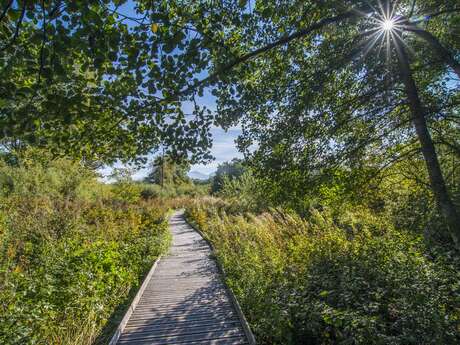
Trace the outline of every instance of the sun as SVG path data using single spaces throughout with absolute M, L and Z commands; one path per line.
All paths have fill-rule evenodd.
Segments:
M 382 23 L 382 29 L 385 31 L 392 31 L 395 26 L 395 21 L 392 19 L 385 19 Z

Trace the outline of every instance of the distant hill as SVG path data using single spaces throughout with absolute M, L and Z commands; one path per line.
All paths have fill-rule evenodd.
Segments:
M 210 178 L 212 176 L 196 171 L 192 171 L 188 173 L 188 177 L 192 178 L 190 179 L 202 180 L 206 180 Z

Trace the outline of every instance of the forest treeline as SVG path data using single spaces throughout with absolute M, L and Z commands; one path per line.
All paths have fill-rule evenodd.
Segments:
M 56 155 L 65 154 L 88 161 L 145 161 L 149 152 L 161 149 L 171 156 L 192 162 L 204 162 L 210 159 L 212 124 L 226 128 L 239 123 L 243 132 L 238 141 L 239 148 L 268 178 L 288 182 L 278 192 L 295 194 L 307 188 L 323 175 L 334 175 L 336 169 L 368 169 L 366 179 L 376 179 L 379 171 L 398 162 L 422 159 L 427 178 L 419 182 L 429 184 L 440 215 L 444 218 L 444 230 L 454 243 L 460 243 L 460 217 L 449 188 L 452 172 L 442 165 L 441 154 L 458 157 L 459 17 L 457 1 L 407 0 L 278 2 L 230 1 L 216 4 L 206 1 L 162 1 L 126 0 L 89 2 L 69 1 L 31 2 L 25 1 L 5 1 L 0 14 L 0 38 L 1 138 L 9 148 L 27 144 L 46 147 Z M 216 108 L 200 97 L 215 98 Z
M 0 339 L 4 343 L 103 344 L 108 341 L 142 279 L 156 257 L 167 250 L 170 238 L 166 222 L 170 210 L 185 207 L 188 220 L 200 228 L 216 248 L 216 256 L 226 270 L 228 284 L 236 294 L 259 342 L 263 344 L 338 344 L 344 341 L 357 344 L 389 343 L 402 344 L 456 344 L 459 339 L 459 306 L 460 255 L 447 238 L 427 236 L 426 232 L 442 233 L 443 221 L 436 213 L 429 188 L 403 173 L 403 167 L 395 167 L 364 193 L 352 196 L 345 172 L 304 194 L 302 203 L 293 198 L 282 200 L 268 180 L 257 177 L 246 161 L 235 160 L 220 165 L 213 179 L 196 185 L 184 176 L 184 165 L 154 163 L 145 181 L 133 181 L 128 170 L 114 171 L 112 184 L 102 183 L 94 169 L 70 158 L 55 159 L 46 151 L 29 148 L 19 154 L 4 154 L 0 163 L 1 279 Z M 161 169 L 165 176 L 162 187 L 161 182 Z
M 185 206 L 188 219 L 200 227 L 211 242 L 260 344 L 456 344 L 460 342 L 460 163 L 460 11 L 457 0 L 253 1 L 186 1 L 102 0 L 93 2 L 62 0 L 40 1 L 2 1 L 0 8 L 0 241 L 0 343 L 104 344 L 125 305 L 154 259 L 167 250 L 169 239 L 166 222 L 169 210 Z M 221 164 L 212 180 L 198 184 L 186 176 L 191 164 L 210 162 L 213 126 L 229 129 L 236 125 L 242 129 L 236 143 L 244 158 Z M 151 168 L 144 181 L 133 181 L 129 169 L 116 169 L 109 184 L 98 179 L 99 168 L 117 162 L 144 165 L 154 157 Z

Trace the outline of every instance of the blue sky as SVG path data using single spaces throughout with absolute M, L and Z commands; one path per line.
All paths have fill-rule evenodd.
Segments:
M 213 145 L 211 152 L 215 159 L 213 162 L 205 165 L 201 164 L 193 165 L 190 171 L 197 171 L 206 174 L 213 173 L 216 169 L 218 164 L 228 161 L 235 157 L 243 157 L 236 149 L 235 140 L 241 132 L 240 127 L 234 127 L 226 131 L 217 127 L 213 127 L 211 132 L 213 137 Z M 199 98 L 198 102 L 200 106 L 205 106 L 209 109 L 214 112 L 216 111 L 216 102 L 215 97 L 208 92 L 205 92 L 203 97 Z M 182 107 L 185 113 L 192 113 L 193 109 L 193 104 L 190 102 L 184 102 Z
M 241 158 L 242 154 L 237 151 L 234 141 L 241 132 L 241 129 L 237 127 L 230 129 L 226 132 L 220 128 L 215 127 L 212 129 L 213 139 L 213 146 L 211 150 L 212 155 L 216 158 L 214 161 L 206 165 L 201 164 L 193 165 L 191 170 L 196 171 L 207 174 L 214 172 L 219 164 L 230 160 L 235 157 Z
M 241 130 L 238 126 L 231 128 L 227 131 L 215 126 L 211 130 L 213 141 L 213 145 L 211 149 L 211 153 L 215 159 L 211 162 L 207 164 L 196 164 L 192 166 L 190 171 L 196 171 L 208 175 L 215 171 L 218 165 L 231 159 L 236 157 L 241 158 L 242 154 L 236 149 L 235 140 L 241 132 Z M 200 106 L 205 106 L 214 112 L 216 108 L 215 99 L 210 93 L 206 92 L 197 102 Z M 122 164 L 117 163 L 112 166 L 107 166 L 100 170 L 100 172 L 106 181 L 109 174 L 111 174 L 113 167 L 122 167 Z M 141 179 L 146 176 L 148 168 L 140 168 L 133 176 L 134 179 Z M 192 104 L 188 102 L 184 102 L 182 107 L 185 113 L 192 113 Z M 156 155 L 155 153 L 148 158 L 150 162 Z
M 239 127 L 230 128 L 227 132 L 217 127 L 213 127 L 211 131 L 213 138 L 213 145 L 211 149 L 211 153 L 215 159 L 211 162 L 205 165 L 203 164 L 197 164 L 192 166 L 190 171 L 197 171 L 205 174 L 209 174 L 215 171 L 218 165 L 235 157 L 242 157 L 242 154 L 237 151 L 235 143 L 235 140 L 242 131 Z M 196 102 L 201 106 L 205 106 L 210 110 L 215 111 L 216 107 L 215 97 L 208 92 L 205 92 L 203 96 Z M 132 17 L 136 17 L 138 16 L 134 10 L 132 1 L 129 1 L 117 9 L 119 12 Z M 121 164 L 116 164 L 112 167 L 105 167 L 99 171 L 105 178 L 111 174 L 113 167 L 121 167 Z M 147 169 L 143 168 L 136 172 L 133 177 L 136 179 L 141 179 L 146 176 Z M 185 113 L 193 113 L 193 105 L 189 102 L 184 102 L 182 106 Z M 156 154 L 149 156 L 149 160 L 152 160 Z M 198 77 L 202 78 L 206 77 L 205 74 Z M 128 21 L 127 20 L 128 25 L 134 24 Z
M 197 171 L 208 175 L 215 171 L 218 165 L 235 157 L 242 157 L 241 153 L 237 151 L 234 141 L 241 132 L 240 128 L 231 128 L 226 132 L 222 129 L 214 126 L 211 131 L 213 136 L 213 145 L 211 152 L 216 159 L 207 164 L 198 164 L 192 165 L 190 171 Z M 142 168 L 133 175 L 134 179 L 141 179 L 147 175 L 147 168 Z M 107 167 L 102 170 L 103 175 L 109 175 L 111 171 L 111 167 Z M 115 167 L 120 167 L 120 164 L 116 164 Z M 153 154 L 151 158 L 156 157 Z

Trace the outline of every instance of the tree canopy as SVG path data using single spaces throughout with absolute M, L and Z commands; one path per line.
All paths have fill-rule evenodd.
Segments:
M 246 170 L 241 159 L 234 158 L 231 161 L 222 163 L 218 166 L 214 176 L 213 175 L 211 189 L 212 193 L 217 193 L 222 189 L 224 181 L 226 178 L 231 180 L 240 177 Z
M 211 122 L 208 114 L 197 109 L 188 117 L 182 110 L 179 100 L 175 95 L 198 73 L 203 70 L 202 51 L 198 48 L 199 40 L 192 37 L 190 30 L 176 23 L 175 15 L 166 3 L 143 1 L 32 1 L 5 1 L 1 12 L 0 33 L 0 85 L 1 137 L 5 142 L 17 141 L 48 146 L 56 151 L 84 157 L 95 157 L 109 161 L 118 158 L 136 158 L 158 148 L 161 144 L 180 156 L 190 153 L 197 159 L 206 159 L 210 140 L 207 131 Z M 138 19 L 127 17 L 119 8 L 126 4 Z
M 169 184 L 174 185 L 178 185 L 191 182 L 187 174 L 190 169 L 190 163 L 183 161 L 175 161 L 172 157 L 166 156 L 158 156 L 151 164 L 151 168 L 149 173 L 145 179 L 145 182 L 157 184 L 162 185 Z
M 0 121 L 3 139 L 51 146 L 57 151 L 108 160 L 139 157 L 162 146 L 173 156 L 186 156 L 193 161 L 208 159 L 211 142 L 209 130 L 212 123 L 225 127 L 240 122 L 244 129 L 238 143 L 257 170 L 287 188 L 306 185 L 336 169 L 360 171 L 363 179 L 370 178 L 386 167 L 406 158 L 424 162 L 426 169 L 420 178 L 429 184 L 437 204 L 447 222 L 453 241 L 460 243 L 459 212 L 452 200 L 446 178 L 456 166 L 444 164 L 444 152 L 459 153 L 459 33 L 460 11 L 457 0 L 436 1 L 432 0 L 316 1 L 144 1 L 24 1 L 6 1 L 1 11 L 0 42 Z M 217 112 L 213 113 L 198 101 L 208 89 L 217 99 Z M 185 101 L 192 105 L 192 114 L 186 114 L 182 108 Z

